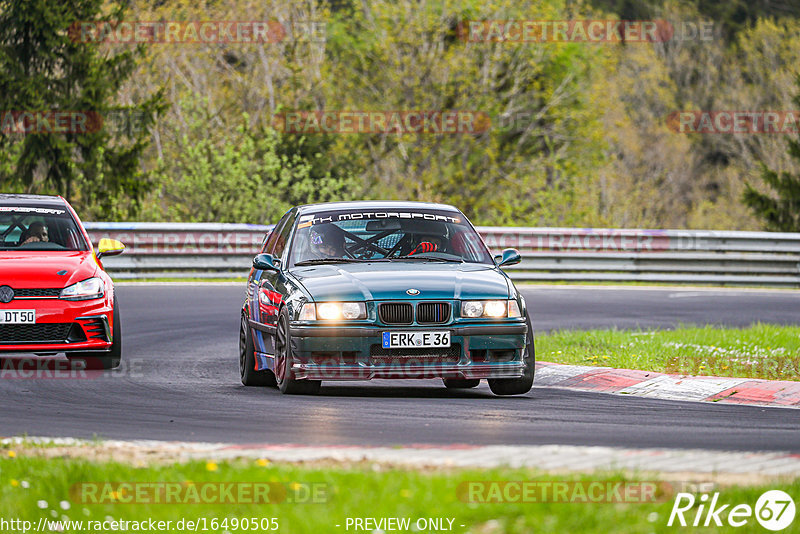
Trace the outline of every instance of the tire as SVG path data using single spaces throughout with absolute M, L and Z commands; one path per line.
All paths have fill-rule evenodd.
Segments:
M 113 304 L 113 312 L 112 345 L 109 353 L 85 352 L 80 352 L 68 353 L 67 358 L 72 362 L 82 362 L 86 370 L 105 370 L 119 367 L 121 361 L 122 347 L 121 323 L 119 309 L 116 297 L 114 297 Z
M 280 391 L 285 394 L 289 394 L 312 395 L 318 393 L 321 385 L 321 380 L 298 380 L 293 378 L 291 370 L 293 359 L 293 348 L 291 342 L 291 337 L 289 331 L 289 316 L 285 307 L 280 310 L 276 335 L 275 352 L 275 375 L 277 384 Z
M 244 386 L 276 386 L 275 375 L 269 370 L 255 371 L 255 350 L 252 335 L 246 315 L 242 314 L 239 337 L 239 364 L 241 381 Z
M 525 368 L 523 376 L 519 378 L 505 379 L 488 379 L 489 387 L 494 394 L 502 396 L 527 394 L 531 389 L 534 381 L 535 365 L 535 350 L 532 325 L 529 317 L 527 317 L 528 332 L 526 336 L 526 347 L 523 359 L 525 363 Z
M 443 379 L 444 385 L 447 389 L 468 389 L 477 387 L 480 383 L 480 379 Z

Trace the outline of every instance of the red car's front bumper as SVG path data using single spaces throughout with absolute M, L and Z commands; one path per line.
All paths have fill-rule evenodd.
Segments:
M 0 304 L 0 313 L 9 310 L 36 310 L 36 323 L 19 325 L 4 324 L 0 323 L 0 353 L 44 353 L 82 351 L 92 351 L 105 352 L 111 348 L 113 327 L 113 300 L 107 295 L 103 298 L 85 301 L 68 301 L 60 299 L 16 299 L 7 304 Z

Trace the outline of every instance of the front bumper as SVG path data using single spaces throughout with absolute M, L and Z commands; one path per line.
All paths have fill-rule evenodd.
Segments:
M 522 376 L 525 368 L 522 358 L 524 352 L 527 328 L 523 321 L 505 323 L 463 324 L 432 326 L 391 327 L 378 325 L 334 326 L 294 323 L 290 328 L 293 351 L 292 375 L 297 379 L 330 380 L 356 380 L 412 378 L 449 378 L 460 379 L 517 378 Z M 447 349 L 382 349 L 381 342 L 383 332 L 392 331 L 412 331 L 449 330 L 451 337 L 451 347 Z M 272 358 L 260 353 L 261 368 L 272 368 Z
M 113 306 L 110 298 L 102 298 L 88 301 L 67 301 L 60 299 L 46 299 L 14 300 L 7 304 L 0 304 L 0 313 L 6 310 L 31 309 L 36 310 L 36 323 L 32 325 L 0 325 L 0 329 L 5 329 L 0 337 L 0 353 L 41 353 L 96 352 L 101 353 L 110 351 L 113 340 Z

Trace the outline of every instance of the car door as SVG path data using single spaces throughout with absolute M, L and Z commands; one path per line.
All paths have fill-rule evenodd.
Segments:
M 256 351 L 268 354 L 274 354 L 274 325 L 276 321 L 271 316 L 271 308 L 269 301 L 271 284 L 265 277 L 266 271 L 252 267 L 248 278 L 247 297 L 247 308 L 251 322 L 253 339 Z M 275 243 L 281 231 L 286 227 L 291 212 L 287 212 L 266 237 L 259 253 L 268 253 L 274 249 Z M 265 287 L 265 294 L 263 297 L 261 287 Z
M 263 325 L 262 329 L 265 352 L 272 354 L 271 350 L 274 346 L 274 335 L 280 309 L 287 291 L 286 285 L 287 281 L 283 269 L 277 271 L 269 270 L 258 270 L 253 273 L 257 288 L 256 294 L 253 299 L 253 316 L 255 321 Z M 281 267 L 285 260 L 287 243 L 296 219 L 296 211 L 292 210 L 285 215 L 278 224 L 266 242 L 264 252 L 273 255 L 276 266 Z

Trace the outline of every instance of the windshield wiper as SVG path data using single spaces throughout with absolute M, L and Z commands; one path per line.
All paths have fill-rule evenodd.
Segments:
M 409 255 L 404 256 L 399 256 L 390 259 L 411 260 L 418 260 L 431 261 L 448 262 L 463 263 L 464 260 L 460 258 L 451 258 L 435 257 L 427 256 Z
M 360 262 L 369 261 L 364 259 L 354 258 L 321 258 L 317 259 L 306 260 L 295 263 L 295 266 L 302 266 L 324 264 L 336 264 L 343 263 Z

